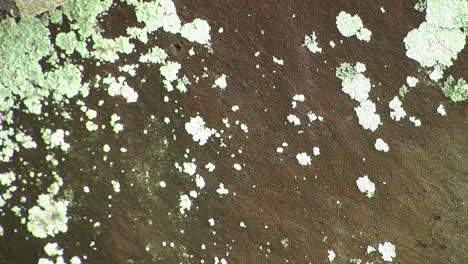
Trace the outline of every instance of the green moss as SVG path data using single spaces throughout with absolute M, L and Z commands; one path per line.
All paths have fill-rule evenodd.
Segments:
M 441 88 L 445 96 L 449 98 L 454 102 L 460 102 L 464 101 L 468 99 L 468 85 L 466 81 L 462 78 L 459 78 L 457 82 L 453 77 L 454 76 L 449 76 Z

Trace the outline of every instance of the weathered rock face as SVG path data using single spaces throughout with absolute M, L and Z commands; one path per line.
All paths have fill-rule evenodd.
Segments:
M 35 16 L 55 8 L 65 3 L 68 0 L 9 0 L 5 0 L 0 2 L 0 18 L 7 14 L 10 14 L 16 17 L 21 16 Z
M 7 14 L 11 14 L 15 16 L 17 16 L 19 15 L 19 11 L 17 6 L 14 0 L 3 0 L 5 1 L 0 1 L 0 19 L 7 15 Z
M 381 1 L 318 0 L 302 1 L 246 0 L 228 1 L 186 0 L 69 0 L 63 6 L 34 17 L 8 18 L 0 22 L 0 264 L 33 263 L 105 264 L 200 263 L 230 264 L 237 263 L 406 263 L 445 264 L 465 263 L 467 182 L 466 141 L 468 110 L 466 102 L 453 104 L 427 76 L 429 72 L 405 54 L 404 37 L 426 19 L 412 8 L 417 0 Z M 450 96 L 457 79 L 466 76 L 467 53 L 465 48 L 451 68 L 443 69 L 439 84 L 448 79 Z M 355 36 L 344 36 L 336 22 L 342 10 L 356 18 Z M 359 39 L 359 30 L 371 40 Z

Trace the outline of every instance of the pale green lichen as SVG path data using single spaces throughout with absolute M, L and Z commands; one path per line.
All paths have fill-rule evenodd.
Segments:
M 337 27 L 339 31 L 342 35 L 346 37 L 350 37 L 356 34 L 363 26 L 363 24 L 361 18 L 357 15 L 352 16 L 346 12 L 345 11 L 341 11 L 336 18 L 336 21 Z
M 304 42 L 302 46 L 304 47 L 304 46 L 308 48 L 310 52 L 315 53 L 321 53 L 322 49 L 323 48 L 320 48 L 318 44 L 317 39 L 315 32 L 311 32 L 313 33 L 309 36 L 306 35 L 304 39 Z
M 459 29 L 450 29 L 432 26 L 426 22 L 424 22 L 416 29 L 410 31 L 404 40 L 405 45 L 407 50 L 406 55 L 411 58 L 419 62 L 424 67 L 432 67 L 436 65 L 451 66 L 459 53 L 465 47 L 466 38 L 465 34 Z
M 341 11 L 336 18 L 336 24 L 339 31 L 344 37 L 351 37 L 356 35 L 358 39 L 364 41 L 369 42 L 371 38 L 372 33 L 369 29 L 365 28 L 361 19 L 357 14 L 353 16 L 344 11 Z
M 59 148 L 63 151 L 66 152 L 70 149 L 70 144 L 66 142 L 65 141 L 64 137 L 69 135 L 69 132 L 62 129 L 57 129 L 55 132 L 50 129 L 43 129 L 41 130 L 43 141 L 47 144 L 48 148 Z
M 363 74 L 366 70 L 365 64 L 359 62 L 358 61 L 354 67 L 349 63 L 345 62 L 340 64 L 336 69 L 335 75 L 342 81 L 342 91 L 350 96 L 354 100 L 360 103 L 359 106 L 355 107 L 354 109 L 358 118 L 358 122 L 363 128 L 375 131 L 381 123 L 380 117 L 376 112 L 376 105 L 369 98 L 369 93 L 372 86 L 370 80 Z
M 357 73 L 357 72 L 354 67 L 350 63 L 344 62 L 345 63 L 341 63 L 337 68 L 335 73 L 336 77 L 343 81 L 346 79 L 351 78 L 353 78 Z
M 466 43 L 466 31 L 468 28 L 468 1 L 464 0 L 428 0 L 426 1 L 421 1 L 414 7 L 421 11 L 425 8 L 427 12 L 425 17 L 426 21 L 420 24 L 418 28 L 413 30 L 408 33 L 404 40 L 407 56 L 417 61 L 424 67 L 434 67 L 434 71 L 431 73 L 430 78 L 435 81 L 442 78 L 444 69 L 453 65 L 453 61 L 457 59 L 458 55 L 463 49 Z
M 134 45 L 129 42 L 129 38 L 125 37 L 119 37 L 115 39 L 110 39 L 104 38 L 100 35 L 96 35 L 92 37 L 94 42 L 93 49 L 94 49 L 92 53 L 95 58 L 101 60 L 110 62 L 114 62 L 119 59 L 118 53 L 122 53 L 129 54 L 134 50 Z
M 68 203 L 67 201 L 59 200 L 58 201 L 54 200 L 53 196 L 49 194 L 43 194 L 38 197 L 37 201 L 38 205 L 33 207 L 28 210 L 28 218 L 27 229 L 34 237 L 41 238 L 53 237 L 61 232 L 65 233 L 68 229 L 67 223 L 68 223 L 67 211 Z
M 369 42 L 371 38 L 372 34 L 372 33 L 369 29 L 365 28 L 363 28 L 357 32 L 356 35 L 358 39 L 367 42 Z
M 109 9 L 112 4 L 113 0 L 95 0 L 91 1 L 83 0 L 69 0 L 66 4 L 62 6 L 63 13 L 68 19 L 71 23 L 71 28 L 77 31 L 81 38 L 85 39 L 93 35 L 99 35 L 100 30 L 96 22 L 99 15 L 105 12 Z
M 402 98 L 409 92 L 409 88 L 405 85 L 402 85 L 399 89 L 399 94 L 401 98 L 402 96 Z
M 427 7 L 427 0 L 418 0 L 420 1 L 415 4 L 414 9 L 420 12 L 424 12 Z
M 468 83 L 463 78 L 459 78 L 457 82 L 453 77 L 454 76 L 449 76 L 441 88 L 444 95 L 451 99 L 454 102 L 460 102 L 464 101 L 468 99 Z
M 126 29 L 127 33 L 128 34 L 130 38 L 139 40 L 140 41 L 146 44 L 148 41 L 148 32 L 144 29 L 136 27 L 131 27 Z
M 103 79 L 103 83 L 107 85 L 107 90 L 109 95 L 112 96 L 121 96 L 125 98 L 127 102 L 128 103 L 132 103 L 137 101 L 138 97 L 138 95 L 136 91 L 126 83 L 126 78 L 122 76 L 116 78 L 110 75 L 109 76 Z
M 87 57 L 88 53 L 87 46 L 86 48 L 86 43 L 83 41 L 79 41 L 76 36 L 76 34 L 72 31 L 70 32 L 66 32 L 68 33 L 62 32 L 58 33 L 56 37 L 55 44 L 60 48 L 65 51 L 66 54 L 71 54 L 76 50 L 81 56 L 82 57 Z
M 177 75 L 180 69 L 181 69 L 181 65 L 179 63 L 170 61 L 164 65 L 160 67 L 160 72 L 163 77 L 168 81 L 171 82 L 177 79 Z
M 43 84 L 44 86 L 53 92 L 53 98 L 57 101 L 61 101 L 65 98 L 69 99 L 76 96 L 76 95 L 80 94 L 84 97 L 88 96 L 89 90 L 89 86 L 86 84 L 82 84 L 81 67 L 70 63 L 66 63 L 66 64 L 51 72 L 47 72 L 45 75 L 45 80 Z
M 197 18 L 192 21 L 192 22 L 184 24 L 181 29 L 181 36 L 192 42 L 196 42 L 203 45 L 208 45 L 209 47 L 211 37 L 210 36 L 210 29 L 211 29 L 208 23 L 204 20 Z
M 49 20 L 50 23 L 57 24 L 61 24 L 63 20 L 63 14 L 61 10 L 53 9 L 48 12 Z
M 48 29 L 34 18 L 23 18 L 19 23 L 15 23 L 13 19 L 6 19 L 0 22 L 0 59 L 1 57 L 0 70 L 1 74 L 0 79 L 0 111 L 5 111 L 19 104 L 15 97 L 21 101 L 29 100 L 32 101 L 38 101 L 49 94 L 47 90 L 37 87 L 45 80 L 39 62 L 43 58 L 52 54 L 53 48 L 50 42 Z M 31 113 L 39 114 L 41 110 L 30 108 Z M 21 45 L 18 45 L 18 40 L 21 40 Z
M 132 64 L 130 65 L 125 65 L 119 66 L 119 71 L 128 73 L 131 76 L 135 76 L 136 74 L 136 70 L 139 66 L 139 64 Z
M 187 85 L 189 85 L 191 84 L 187 76 L 183 75 L 185 76 L 183 76 L 177 80 L 177 82 L 176 89 L 183 93 L 185 93 L 187 90 Z
M 164 50 L 156 46 L 155 46 L 146 54 L 141 55 L 139 59 L 140 62 L 144 63 L 148 63 L 163 64 L 167 58 L 168 56 Z
M 135 13 L 137 21 L 145 25 L 144 29 L 148 32 L 153 32 L 159 29 L 159 28 L 163 28 L 164 31 L 176 34 L 180 32 L 181 28 L 181 22 L 176 12 L 176 8 L 173 2 L 169 0 L 161 0 L 152 2 L 132 1 L 127 1 L 127 3 L 135 6 Z
M 427 0 L 426 20 L 430 25 L 451 29 L 455 29 L 464 27 L 468 26 L 468 0 Z

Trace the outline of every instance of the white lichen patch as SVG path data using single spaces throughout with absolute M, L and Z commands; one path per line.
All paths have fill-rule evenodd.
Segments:
M 124 128 L 123 124 L 117 122 L 122 118 L 120 116 L 114 113 L 113 115 L 112 113 L 110 120 L 110 124 L 114 132 L 117 133 L 121 132 Z
M 437 113 L 441 115 L 441 116 L 445 116 L 446 115 L 446 111 L 445 108 L 443 104 L 440 104 L 437 109 Z
M 139 66 L 139 64 L 128 64 L 130 65 L 125 65 L 119 66 L 119 71 L 121 72 L 125 72 L 129 74 L 129 75 L 133 77 L 136 76 L 137 70 Z
M 135 6 L 136 13 L 135 14 L 138 22 L 145 24 L 144 32 L 149 33 L 157 30 L 160 28 L 167 32 L 175 34 L 180 32 L 181 28 L 181 22 L 176 12 L 176 8 L 173 2 L 169 0 L 164 1 L 145 2 L 139 1 L 127 1 L 131 4 Z
M 363 28 L 357 32 L 356 35 L 357 38 L 362 41 L 369 42 L 371 38 L 372 34 L 372 33 L 369 29 L 365 28 Z
M 140 55 L 139 60 L 140 62 L 145 63 L 164 64 L 168 56 L 166 52 L 162 49 L 156 46 L 152 48 L 151 48 L 148 53 Z
M 301 166 L 307 166 L 311 165 L 311 157 L 305 152 L 301 152 L 303 153 L 298 153 L 296 156 L 296 158 L 298 162 Z
M 197 18 L 190 23 L 187 23 L 183 25 L 180 32 L 182 36 L 183 37 L 192 42 L 194 42 L 198 43 L 202 45 L 210 45 L 210 39 L 211 41 L 210 32 L 211 29 L 208 23 L 204 20 Z
M 336 68 L 336 75 L 342 82 L 342 91 L 347 94 L 353 99 L 359 102 L 363 102 L 368 99 L 371 88 L 371 83 L 369 79 L 362 74 L 366 71 L 366 67 L 363 63 L 357 62 L 354 67 L 348 63 L 341 63 L 339 67 Z
M 378 250 L 374 249 L 376 248 L 370 245 L 368 245 L 366 249 L 366 254 L 370 254 L 377 251 Z
M 468 2 L 464 0 L 428 0 L 426 1 L 421 1 L 414 7 L 419 11 L 423 12 L 426 8 L 426 21 L 420 24 L 418 28 L 414 29 L 408 33 L 404 40 L 407 57 L 418 61 L 422 67 L 434 67 L 434 71 L 430 74 L 430 78 L 435 81 L 442 78 L 444 68 L 450 67 L 457 58 L 459 54 L 464 47 L 466 42 L 466 29 L 468 13 Z
M 426 22 L 423 22 L 418 28 L 413 30 L 408 33 L 404 40 L 405 46 L 407 50 L 406 55 L 411 58 L 419 62 L 424 67 L 432 67 L 438 65 L 449 67 L 453 64 L 453 60 L 457 58 L 458 54 L 463 48 L 465 46 L 466 40 L 464 33 L 459 29 L 449 29 L 432 26 Z
M 59 247 L 58 243 L 49 243 L 44 246 L 44 250 L 47 255 L 52 257 L 54 256 L 58 256 L 63 255 L 63 249 Z
M 23 148 L 28 149 L 37 148 L 37 144 L 31 136 L 27 135 L 23 132 L 21 131 L 17 131 L 17 132 L 15 135 L 15 140 L 22 145 Z
M 236 163 L 233 165 L 233 168 L 238 171 L 242 170 L 242 166 L 240 164 Z
M 73 256 L 70 260 L 70 264 L 82 264 L 82 262 L 80 258 L 81 257 L 76 256 Z
M 55 264 L 55 262 L 50 260 L 46 258 L 39 258 L 38 263 L 39 264 Z
M 389 103 L 389 108 L 391 109 L 390 114 L 391 119 L 396 120 L 394 121 L 399 121 L 406 116 L 406 111 L 403 109 L 402 104 L 402 103 L 398 97 L 399 96 L 395 96 Z
M 302 94 L 295 94 L 292 99 L 295 101 L 300 102 L 304 102 L 305 100 L 305 96 Z
M 121 191 L 120 187 L 120 183 L 118 181 L 114 180 L 112 180 L 111 183 L 112 187 L 114 192 L 119 193 Z
M 295 126 L 299 126 L 301 123 L 300 119 L 295 115 L 293 114 L 291 114 L 287 116 L 287 118 L 288 122 L 294 125 Z
M 418 82 L 418 79 L 412 76 L 408 76 L 406 79 L 406 81 L 408 85 L 408 86 L 412 88 L 416 86 Z
M 220 183 L 218 189 L 216 191 L 220 196 L 223 195 L 227 195 L 229 192 L 230 191 L 226 188 L 225 187 L 223 183 Z
M 310 111 L 310 112 L 307 113 L 308 119 L 309 117 L 309 122 L 313 122 L 317 120 L 318 118 L 318 116 L 314 113 Z
M 240 126 L 241 130 L 245 133 L 248 133 L 249 131 L 248 126 L 244 124 L 241 124 Z
M 379 138 L 378 138 L 375 143 L 375 147 L 377 151 L 382 152 L 387 152 L 389 151 L 389 147 L 388 145 L 383 139 Z
M 415 116 L 411 116 L 410 118 L 409 116 L 409 120 L 417 127 L 421 126 L 422 123 L 420 119 L 416 118 Z
M 195 181 L 196 185 L 199 189 L 203 189 L 204 188 L 206 184 L 204 179 L 201 175 L 197 174 L 195 177 Z
M 436 82 L 443 78 L 443 67 L 436 65 L 433 70 L 429 75 L 429 78 L 435 82 Z
M 391 243 L 387 241 L 382 244 L 379 243 L 378 246 L 378 250 L 381 255 L 381 258 L 385 261 L 389 262 L 393 261 L 394 258 L 396 258 L 396 247 Z
M 108 144 L 104 144 L 103 147 L 103 151 L 107 153 L 111 150 L 111 148 Z
M 181 69 L 181 65 L 179 63 L 170 61 L 171 62 L 168 62 L 164 65 L 160 67 L 160 73 L 168 82 L 172 82 L 176 80 L 178 77 L 179 70 Z
M 185 215 L 186 211 L 188 211 L 191 209 L 192 203 L 191 199 L 190 199 L 189 195 L 183 194 L 184 195 L 180 195 L 179 202 L 179 212 L 183 215 Z
M 381 123 L 381 121 L 380 117 L 376 112 L 376 108 L 375 104 L 371 101 L 369 100 L 365 100 L 367 101 L 362 102 L 359 106 L 354 108 L 355 111 L 358 118 L 359 123 L 364 129 L 368 129 L 372 131 L 375 131 Z
M 210 162 L 211 163 L 207 163 L 205 166 L 205 169 L 209 172 L 213 172 L 215 169 L 215 164 L 214 164 Z
M 312 34 L 308 36 L 308 35 L 305 36 L 303 46 L 307 47 L 310 52 L 315 53 L 320 53 L 322 52 L 322 48 L 320 48 L 318 42 L 317 43 L 317 38 L 315 32 L 312 32 Z
M 10 171 L 11 172 L 0 173 L 0 184 L 4 186 L 10 186 L 16 179 L 16 174 L 14 172 Z
M 108 86 L 107 90 L 109 95 L 112 96 L 122 96 L 127 102 L 128 103 L 132 103 L 137 101 L 138 99 L 138 93 L 131 87 L 126 83 L 126 78 L 122 76 L 121 76 L 116 79 L 116 78 L 109 75 L 109 76 L 103 79 L 103 83 L 107 85 Z
M 313 152 L 314 156 L 319 156 L 320 154 L 320 148 L 318 147 L 313 147 Z
M 62 129 L 58 129 L 54 132 L 53 133 L 51 129 L 42 129 L 42 137 L 44 141 L 50 148 L 54 148 L 58 147 L 65 152 L 67 152 L 70 147 L 70 144 L 66 143 L 64 138 L 67 133 Z
M 28 218 L 27 229 L 34 237 L 41 238 L 53 237 L 61 232 L 64 233 L 68 231 L 68 225 L 67 227 L 68 220 L 67 213 L 68 205 L 67 201 L 60 200 L 58 201 L 54 200 L 52 195 L 48 194 L 40 194 L 37 200 L 37 205 L 28 210 Z
M 375 184 L 371 181 L 370 180 L 367 175 L 363 175 L 365 176 L 359 177 L 356 181 L 356 183 L 358 188 L 361 193 L 365 193 L 368 198 L 369 198 L 373 197 L 376 189 L 375 186 Z
M 333 262 L 336 256 L 335 252 L 331 249 L 329 250 L 328 251 L 328 258 L 330 262 Z
M 432 25 L 450 29 L 466 27 L 468 20 L 468 2 L 465 0 L 427 0 L 426 17 L 427 22 Z
M 190 118 L 190 121 L 185 124 L 185 129 L 187 133 L 191 135 L 194 141 L 199 143 L 199 145 L 203 145 L 207 143 L 208 139 L 214 134 L 216 133 L 216 130 L 205 127 L 205 122 L 202 117 L 198 116 Z
M 302 94 L 298 94 L 294 95 L 292 99 L 293 99 L 293 100 L 291 104 L 292 104 L 292 108 L 294 109 L 296 108 L 298 103 L 300 102 L 304 102 L 305 100 L 305 96 Z
M 284 63 L 283 59 L 275 58 L 277 57 L 273 56 L 273 62 L 279 65 L 283 66 L 284 64 Z
M 364 27 L 361 18 L 357 14 L 353 16 L 344 11 L 341 11 L 336 18 L 336 24 L 339 31 L 344 37 L 351 37 L 356 35 L 358 39 L 366 42 L 370 41 L 372 35 L 371 31 Z
M 216 79 L 212 87 L 214 88 L 217 87 L 224 90 L 225 88 L 226 90 L 227 84 L 227 79 L 225 74 L 223 74 L 218 78 Z
M 183 172 L 191 176 L 193 176 L 196 172 L 197 167 L 195 163 L 193 162 L 184 162 L 183 165 Z

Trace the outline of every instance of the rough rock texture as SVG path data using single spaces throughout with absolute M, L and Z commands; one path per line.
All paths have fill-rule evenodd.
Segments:
M 10 14 L 14 16 L 35 16 L 58 7 L 59 6 L 64 4 L 68 0 L 2 0 L 0 3 L 0 11 L 3 15 Z
M 413 9 L 415 2 L 406 0 L 385 1 L 385 14 L 379 12 L 383 1 L 315 0 L 311 1 L 243 0 L 229 1 L 175 0 L 176 9 L 184 23 L 199 17 L 209 21 L 213 52 L 204 59 L 189 59 L 189 51 L 194 45 L 181 37 L 159 30 L 148 42 L 166 50 L 170 58 L 182 65 L 181 74 L 200 75 L 200 68 L 206 66 L 210 77 L 190 86 L 186 94 L 172 92 L 169 103 L 163 100 L 167 93 L 157 67 L 141 63 L 134 77 L 128 77 L 128 82 L 139 94 L 138 103 L 128 104 L 121 98 L 108 97 L 104 89 L 93 89 L 85 102 L 97 109 L 99 100 L 106 98 L 94 122 L 107 125 L 106 129 L 89 135 L 78 120 L 84 115 L 79 110 L 69 128 L 74 134 L 66 139 L 71 145 L 69 154 L 56 170 L 63 176 L 65 195 L 71 196 L 69 230 L 52 241 L 35 241 L 10 211 L 0 217 L 5 233 L 0 239 L 0 264 L 37 263 L 38 256 L 44 256 L 43 246 L 48 242 L 58 242 L 69 257 L 86 255 L 88 259 L 82 263 L 112 264 L 193 263 L 213 263 L 215 259 L 225 258 L 228 263 L 328 263 L 328 252 L 335 254 L 334 263 L 349 263 L 353 257 L 378 264 L 384 263 L 377 253 L 366 255 L 366 246 L 390 241 L 397 248 L 394 263 L 455 264 L 464 263 L 468 257 L 466 234 L 467 204 L 467 154 L 468 109 L 466 104 L 450 104 L 438 87 L 422 82 L 403 98 L 405 111 L 420 118 L 424 124 L 417 128 L 406 120 L 395 122 L 389 116 L 388 103 L 395 96 L 407 76 L 418 73 L 419 64 L 405 56 L 403 38 L 424 20 L 424 16 Z M 354 110 L 357 104 L 341 91 L 341 82 L 335 75 L 335 69 L 341 62 L 359 62 L 367 64 L 366 76 L 375 84 L 370 95 L 384 124 L 373 134 L 363 129 L 358 123 Z M 129 5 L 120 2 L 98 21 L 105 37 L 112 38 L 123 35 L 128 27 L 139 25 Z M 373 34 L 370 43 L 342 37 L 336 27 L 335 17 L 342 10 L 359 15 Z M 189 198 L 188 193 L 195 188 L 189 178 L 175 169 L 175 163 L 193 159 L 207 183 L 184 217 L 179 214 L 179 197 Z M 85 80 L 121 74 L 116 66 L 137 63 L 141 55 L 148 52 L 149 46 L 132 40 L 138 52 L 121 55 L 116 65 L 103 63 L 101 68 L 85 60 Z M 214 135 L 202 147 L 186 132 L 184 126 L 188 118 L 201 115 L 209 127 L 233 136 L 223 148 Z M 323 52 L 314 54 L 302 46 L 305 35 L 314 31 L 320 43 L 336 42 L 334 49 L 322 44 Z M 46 163 L 35 156 L 42 153 L 26 152 L 30 164 L 14 159 L 13 166 L 25 175 L 32 166 L 46 169 Z M 468 67 L 467 53 L 465 48 L 447 72 L 457 77 L 464 76 Z M 365 197 L 356 186 L 356 178 L 367 174 L 377 188 L 372 198 Z M 295 154 L 305 152 L 311 155 L 313 146 L 320 146 L 320 155 L 311 157 L 311 166 L 299 166 Z M 125 129 L 117 135 L 111 131 L 107 117 L 118 111 Z M 392 150 L 387 153 L 377 152 L 374 146 L 376 137 L 384 138 Z M 212 84 L 222 74 L 229 76 L 227 89 L 213 89 Z M 19 113 L 17 118 L 33 131 L 39 131 L 31 117 Z M 322 117 L 324 122 L 314 121 L 309 127 L 306 114 L 309 110 Z M 285 117 L 295 113 L 302 121 L 300 126 L 290 125 Z M 304 94 L 305 100 L 292 109 L 291 100 L 295 94 Z M 441 117 L 434 111 L 441 102 L 447 107 L 447 117 Z M 114 193 L 109 182 L 117 176 L 122 192 Z M 235 119 L 248 125 L 248 134 L 234 125 Z M 63 117 L 50 114 L 47 124 L 59 123 Z M 217 165 L 213 173 L 203 169 L 209 161 Z M 233 129 L 228 130 L 221 120 L 228 115 Z M 272 63 L 272 56 L 284 59 L 284 66 Z M 59 27 L 51 25 L 51 40 L 58 34 Z M 103 154 L 101 150 L 104 144 L 112 145 L 112 151 Z M 230 191 L 221 196 L 216 191 L 221 185 Z M 197 54 L 209 54 L 200 44 L 196 49 Z M 236 163 L 243 164 L 240 172 L 232 168 Z M 275 152 L 286 141 L 283 154 Z M 34 199 L 29 197 L 25 205 L 31 207 Z M 230 109 L 234 104 L 240 107 L 234 114 Z M 84 184 L 92 190 L 83 194 Z M 160 122 L 166 116 L 171 122 Z M 101 227 L 92 227 L 97 220 Z M 224 33 L 216 33 L 221 26 Z

